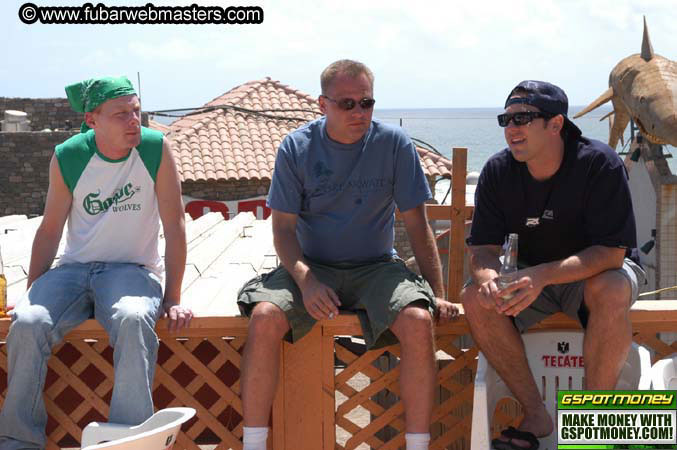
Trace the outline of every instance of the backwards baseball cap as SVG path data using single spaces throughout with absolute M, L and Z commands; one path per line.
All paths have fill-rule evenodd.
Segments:
M 567 117 L 568 109 L 568 99 L 564 91 L 557 86 L 545 81 L 525 80 L 518 84 L 510 93 L 505 103 L 505 108 L 513 104 L 527 104 L 536 107 L 542 112 L 549 113 L 555 115 L 563 114 L 564 120 L 564 128 L 569 130 L 576 135 L 581 135 L 581 130 Z M 512 97 L 515 95 L 520 95 L 520 97 Z

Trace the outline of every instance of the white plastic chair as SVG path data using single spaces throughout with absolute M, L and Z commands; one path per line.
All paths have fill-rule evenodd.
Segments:
M 92 422 L 85 427 L 82 434 L 82 450 L 108 449 L 113 450 L 163 450 L 170 449 L 176 441 L 181 425 L 195 415 L 195 408 L 167 408 L 157 412 L 142 424 L 134 426 L 110 423 Z
M 583 332 L 575 330 L 550 332 L 532 332 L 522 335 L 526 350 L 528 362 L 547 409 L 554 421 L 556 421 L 557 390 L 575 390 L 582 389 L 584 376 L 584 367 L 551 367 L 552 357 L 562 357 L 556 362 L 566 364 L 565 356 L 569 356 L 569 364 L 579 366 L 579 356 L 583 356 Z M 474 388 L 471 440 L 471 450 L 486 450 L 491 448 L 491 423 L 497 403 L 503 398 L 514 398 L 509 389 L 480 352 L 478 362 Z M 651 364 L 648 350 L 633 343 L 626 362 L 622 370 L 616 389 L 649 389 L 651 384 Z M 548 437 L 539 438 L 539 450 L 557 450 L 557 426 Z
M 677 374 L 676 372 L 677 352 L 656 362 L 651 369 L 652 389 L 659 390 L 677 390 Z

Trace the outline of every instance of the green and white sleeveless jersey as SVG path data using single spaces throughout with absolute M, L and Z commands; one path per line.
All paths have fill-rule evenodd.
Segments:
M 158 239 L 160 223 L 155 187 L 155 183 L 162 156 L 162 133 L 142 127 L 140 145 L 132 149 L 127 157 L 119 160 L 111 160 L 100 153 L 96 145 L 94 129 L 74 136 L 56 147 L 55 152 L 63 178 L 73 197 L 71 209 L 69 215 L 66 248 L 58 263 L 120 262 L 141 264 L 162 279 L 163 269 L 158 249 Z

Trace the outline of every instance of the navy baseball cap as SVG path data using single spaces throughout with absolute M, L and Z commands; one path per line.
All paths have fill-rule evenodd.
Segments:
M 580 129 L 567 117 L 568 109 L 568 99 L 564 91 L 557 86 L 545 81 L 525 80 L 518 84 L 510 93 L 505 103 L 505 108 L 513 104 L 527 104 L 536 107 L 542 112 L 549 113 L 555 115 L 563 114 L 564 120 L 564 127 L 579 135 L 581 134 Z M 523 95 L 519 97 L 512 97 L 519 94 Z

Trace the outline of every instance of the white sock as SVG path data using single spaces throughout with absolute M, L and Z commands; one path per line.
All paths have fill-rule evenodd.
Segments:
M 243 450 L 266 450 L 266 443 L 268 435 L 268 427 L 243 427 Z
M 429 443 L 430 439 L 430 433 L 405 433 L 406 446 L 406 450 L 428 450 Z

